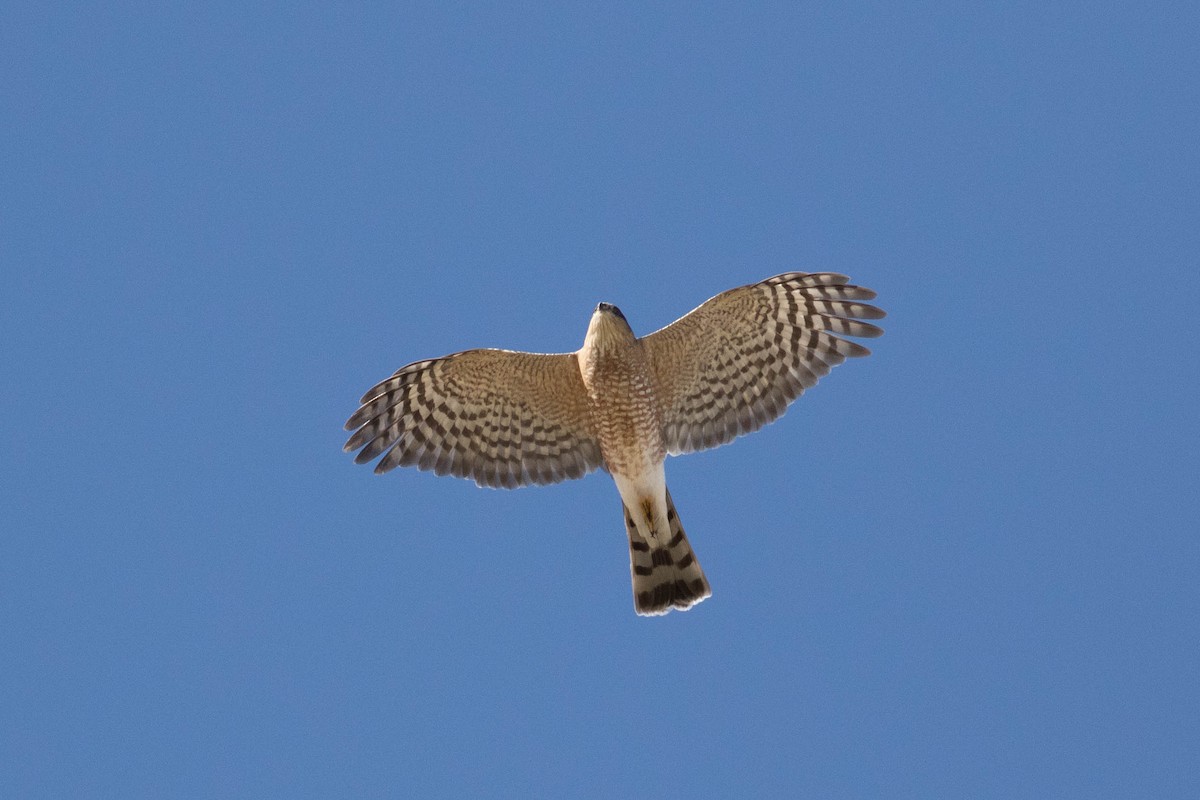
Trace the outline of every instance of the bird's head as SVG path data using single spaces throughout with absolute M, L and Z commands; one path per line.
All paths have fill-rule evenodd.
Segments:
M 603 350 L 615 345 L 626 344 L 636 339 L 626 319 L 618 307 L 608 303 L 601 302 L 597 306 L 591 318 L 585 340 L 585 347 Z

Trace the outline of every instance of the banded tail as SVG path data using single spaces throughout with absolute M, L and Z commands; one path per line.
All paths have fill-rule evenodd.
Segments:
M 623 505 L 625 523 L 629 539 L 632 582 L 636 613 L 640 615 L 662 615 L 673 609 L 686 610 L 711 595 L 710 586 L 689 544 L 668 490 L 666 494 L 668 533 L 656 535 L 652 541 L 639 532 L 628 508 Z

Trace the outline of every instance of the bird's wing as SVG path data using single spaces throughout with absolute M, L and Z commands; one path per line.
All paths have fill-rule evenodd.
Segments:
M 589 428 L 586 395 L 575 354 L 539 354 L 491 349 L 476 349 L 407 365 L 363 395 L 362 405 L 346 424 L 346 429 L 356 431 L 345 444 L 345 451 L 360 450 L 354 461 L 361 464 L 383 454 L 374 471 L 382 473 L 402 465 L 475 480 L 478 485 L 509 488 L 530 484 L 548 484 L 585 475 L 603 464 L 600 449 Z
M 829 273 L 788 273 L 719 294 L 666 327 L 643 338 L 663 413 L 663 428 L 668 452 L 675 455 L 717 446 L 759 428 L 779 417 L 793 400 L 848 357 L 868 356 L 869 349 L 836 336 L 874 337 L 882 334 L 882 328 L 860 320 L 883 318 L 886 312 L 860 301 L 874 299 L 875 291 L 849 284 L 846 276 Z

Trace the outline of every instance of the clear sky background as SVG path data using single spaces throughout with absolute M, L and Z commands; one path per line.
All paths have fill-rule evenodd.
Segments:
M 460 4 L 9 4 L 0 25 L 0 371 L 0 796 L 13 798 L 170 797 L 1200 797 L 1200 472 L 1195 319 L 1200 259 L 1200 14 L 1195 3 L 1039 2 Z M 618 303 L 637 332 L 656 330 L 721 290 L 791 270 L 843 272 L 875 290 L 890 316 L 870 358 L 841 366 L 775 424 L 730 446 L 667 462 L 669 486 L 715 595 L 693 611 L 650 620 L 634 616 L 619 498 L 608 476 L 509 493 L 406 469 L 378 478 L 340 451 L 360 392 L 407 362 L 475 346 L 574 351 L 597 301 Z

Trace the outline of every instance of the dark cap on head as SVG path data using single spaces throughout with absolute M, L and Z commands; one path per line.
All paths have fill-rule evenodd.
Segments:
M 610 303 L 600 302 L 598 305 L 596 310 L 601 312 L 612 313 L 624 321 L 628 322 L 625 317 L 618 307 Z

